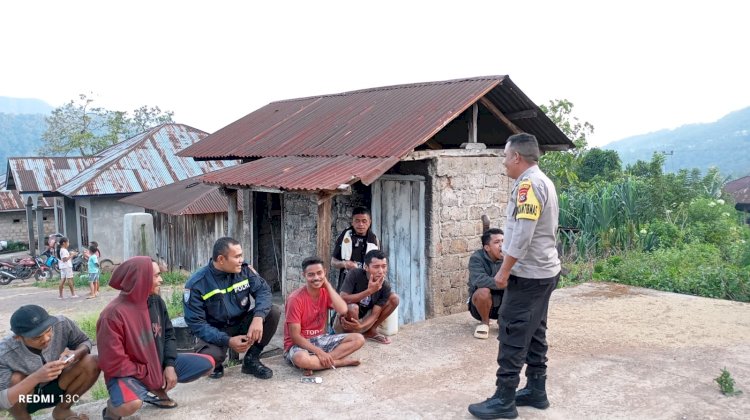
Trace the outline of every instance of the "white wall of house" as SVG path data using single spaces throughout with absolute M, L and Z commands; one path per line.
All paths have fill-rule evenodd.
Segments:
M 80 211 L 81 204 L 85 207 L 88 219 L 88 241 L 98 241 L 102 259 L 109 258 L 116 264 L 122 262 L 124 251 L 123 245 L 124 233 L 124 215 L 128 213 L 145 212 L 144 208 L 118 202 L 119 197 L 115 198 L 103 197 L 93 197 L 89 199 L 79 199 L 76 203 L 79 226 L 81 222 Z

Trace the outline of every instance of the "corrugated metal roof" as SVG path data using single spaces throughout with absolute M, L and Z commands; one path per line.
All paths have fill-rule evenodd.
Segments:
M 97 157 L 9 157 L 8 162 L 8 177 L 7 188 L 13 190 L 26 193 L 43 193 L 54 192 L 62 185 L 96 161 Z
M 220 187 L 215 185 L 210 185 L 202 183 L 199 176 L 194 177 L 148 191 L 132 195 L 118 201 L 171 215 L 190 215 L 214 213 L 223 213 L 227 211 L 228 199 L 219 191 Z M 241 190 L 238 199 L 238 210 L 241 210 Z
M 20 195 L 17 191 L 0 191 L 0 212 L 15 211 L 25 211 L 25 206 L 24 201 Z M 52 199 L 42 198 L 42 208 L 52 208 Z
M 479 99 L 485 97 L 505 114 L 539 109 L 506 75 L 474 78 L 383 87 L 336 94 L 274 102 L 253 112 L 180 152 L 178 156 L 189 156 L 198 159 L 231 159 L 278 156 L 331 156 L 346 155 L 364 157 L 392 157 L 401 158 L 429 139 Z M 535 117 L 514 122 L 522 129 L 536 135 L 541 145 L 567 145 L 573 148 L 573 144 L 540 110 Z
M 725 184 L 724 189 L 727 193 L 731 194 L 735 200 L 736 204 L 750 204 L 750 176 L 746 176 L 732 181 Z
M 0 212 L 15 211 L 25 211 L 25 205 L 24 201 L 18 192 L 14 190 L 10 191 L 5 188 L 6 174 L 0 174 Z M 52 201 L 42 197 L 42 208 L 50 208 L 52 205 Z
M 207 136 L 206 132 L 181 124 L 163 124 L 115 145 L 101 152 L 99 159 L 57 189 L 60 193 L 71 197 L 136 193 L 151 190 L 178 181 L 212 171 L 233 166 L 237 162 L 227 161 L 198 162 L 188 158 L 176 157 L 177 152 Z
M 391 157 L 383 158 L 369 158 L 346 156 L 324 157 L 312 157 L 288 156 L 286 157 L 270 157 L 261 159 L 230 168 L 206 174 L 201 178 L 205 183 L 240 187 L 254 186 L 290 190 L 336 190 L 341 184 L 351 184 L 357 181 L 369 184 L 398 162 L 398 158 Z

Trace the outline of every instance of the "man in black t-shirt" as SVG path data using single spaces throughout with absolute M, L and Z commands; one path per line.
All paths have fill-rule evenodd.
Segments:
M 352 222 L 351 226 L 342 232 L 337 239 L 331 260 L 331 267 L 340 269 L 336 291 L 340 292 L 342 284 L 346 276 L 347 271 L 359 268 L 363 268 L 364 261 L 366 253 L 374 249 L 379 249 L 380 245 L 376 236 L 371 230 L 371 218 L 370 211 L 364 207 L 356 207 L 352 213 Z
M 354 269 L 349 271 L 343 283 L 340 294 L 342 298 L 348 305 L 348 311 L 346 316 L 337 316 L 334 325 L 334 331 L 339 332 L 357 332 L 362 334 L 368 339 L 383 344 L 390 344 L 391 340 L 386 336 L 377 332 L 377 328 L 395 311 L 399 303 L 399 296 L 391 290 L 390 284 L 386 281 L 387 267 L 386 255 L 381 250 L 370 250 L 365 256 L 363 269 Z

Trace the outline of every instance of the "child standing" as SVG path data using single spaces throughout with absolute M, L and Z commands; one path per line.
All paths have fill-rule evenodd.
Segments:
M 67 237 L 62 237 L 59 242 L 60 246 L 58 258 L 59 258 L 59 264 L 61 279 L 59 287 L 59 299 L 64 299 L 63 292 L 66 281 L 69 282 L 70 291 L 73 299 L 79 297 L 75 294 L 73 278 L 72 261 L 71 253 L 68 251 L 69 241 Z
M 90 295 L 86 298 L 89 299 L 94 298 L 98 296 L 99 288 L 99 275 L 98 250 L 95 245 L 90 245 L 88 248 L 89 253 L 88 264 L 89 281 L 90 291 Z

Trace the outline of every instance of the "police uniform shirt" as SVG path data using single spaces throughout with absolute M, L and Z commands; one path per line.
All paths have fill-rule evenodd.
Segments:
M 530 278 L 548 278 L 557 275 L 560 270 L 560 263 L 556 247 L 556 237 L 559 212 L 556 189 L 551 180 L 540 170 L 538 166 L 534 165 L 522 173 L 515 182 L 512 191 L 507 208 L 504 241 L 502 248 L 504 254 L 512 256 L 518 260 L 511 270 L 511 274 L 519 277 Z

